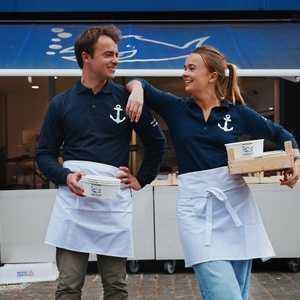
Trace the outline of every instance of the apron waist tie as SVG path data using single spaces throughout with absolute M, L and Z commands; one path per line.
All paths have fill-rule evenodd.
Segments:
M 211 245 L 212 229 L 212 197 L 214 197 L 218 200 L 224 203 L 225 207 L 232 218 L 236 226 L 237 227 L 241 227 L 242 223 L 240 219 L 234 210 L 223 191 L 217 188 L 211 188 L 206 191 L 205 196 L 201 196 L 202 199 L 196 204 L 192 210 L 194 214 L 200 214 L 206 206 L 206 228 L 205 241 L 205 245 Z

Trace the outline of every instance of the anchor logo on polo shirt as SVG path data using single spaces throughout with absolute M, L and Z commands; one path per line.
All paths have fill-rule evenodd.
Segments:
M 234 127 L 228 128 L 228 122 L 231 122 L 232 121 L 230 115 L 226 115 L 224 118 L 224 122 L 225 121 L 223 128 L 220 124 L 221 123 L 218 123 L 218 127 L 225 131 L 225 132 L 233 130 L 233 128 Z
M 117 104 L 114 109 L 115 110 L 117 111 L 117 114 L 115 119 L 111 114 L 110 117 L 111 119 L 118 124 L 124 121 L 126 117 L 124 116 L 121 120 L 120 117 L 120 112 L 124 110 L 121 107 L 121 105 Z

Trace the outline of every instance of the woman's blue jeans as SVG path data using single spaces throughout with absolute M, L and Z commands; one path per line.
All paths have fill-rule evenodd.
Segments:
M 252 265 L 252 260 L 236 260 L 234 261 L 222 260 L 200 263 L 193 266 L 194 271 L 198 280 L 201 293 L 203 300 L 244 300 L 248 299 L 249 290 Z

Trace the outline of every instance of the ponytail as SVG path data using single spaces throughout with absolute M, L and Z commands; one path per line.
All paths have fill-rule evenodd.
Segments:
M 201 56 L 209 72 L 217 72 L 218 78 L 215 87 L 215 91 L 218 98 L 222 101 L 232 101 L 232 104 L 245 104 L 244 100 L 241 94 L 238 82 L 238 78 L 236 72 L 236 66 L 230 63 L 226 63 L 225 59 L 223 54 L 216 49 L 210 46 L 205 46 L 203 45 L 196 48 L 192 53 L 196 53 Z M 226 77 L 225 72 L 227 68 L 229 72 L 228 77 Z
M 245 102 L 241 94 L 240 88 L 239 86 L 238 77 L 236 71 L 237 67 L 233 64 L 229 63 L 226 63 L 229 72 L 227 82 L 227 84 L 225 88 L 224 99 L 229 100 L 227 99 L 232 99 L 232 103 L 235 105 L 236 104 L 245 104 Z

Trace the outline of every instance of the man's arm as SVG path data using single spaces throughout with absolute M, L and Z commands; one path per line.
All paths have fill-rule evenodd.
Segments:
M 165 137 L 159 125 L 152 115 L 148 108 L 144 105 L 140 120 L 136 123 L 137 122 L 132 123 L 133 128 L 136 132 L 140 138 L 145 149 L 144 157 L 141 165 L 136 177 L 142 188 L 147 184 L 151 183 L 157 176 L 159 172 L 160 165 L 164 158 L 167 150 L 167 145 Z
M 58 124 L 57 117 L 53 103 L 51 102 L 48 108 L 41 128 L 40 137 L 37 149 L 36 160 L 38 167 L 40 171 L 47 179 L 56 184 L 66 184 L 66 179 L 68 175 L 71 171 L 67 168 L 63 168 L 61 164 L 59 163 L 58 158 L 60 154 L 60 148 L 63 142 L 62 131 Z

